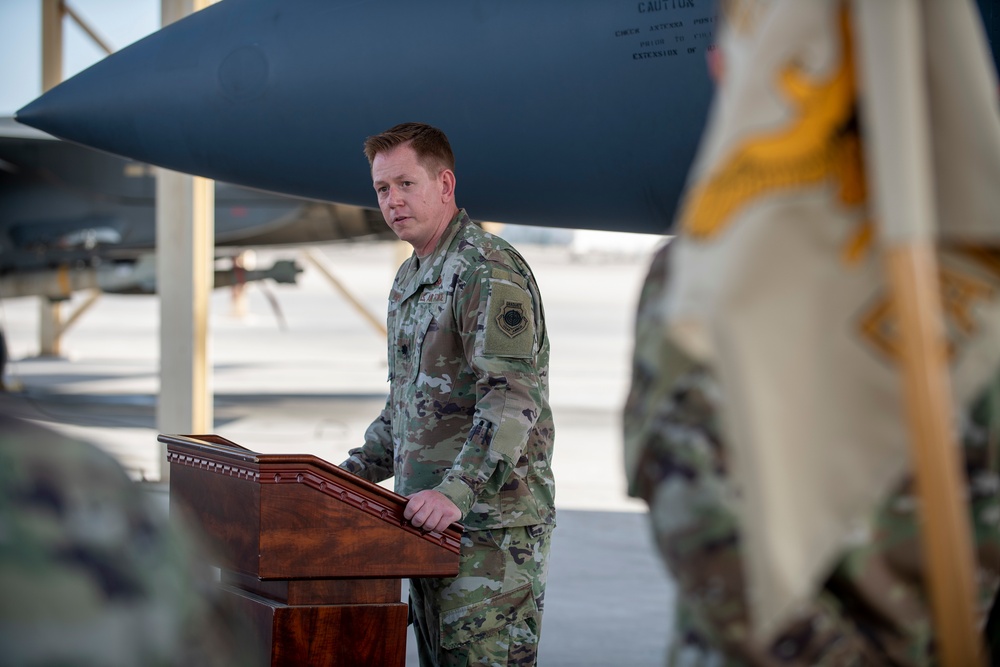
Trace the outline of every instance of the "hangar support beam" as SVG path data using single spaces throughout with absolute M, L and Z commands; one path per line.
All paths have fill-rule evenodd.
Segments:
M 63 35 L 64 17 L 68 16 L 107 54 L 113 53 L 113 48 L 64 0 L 42 0 L 42 90 L 47 91 L 60 83 L 63 79 Z M 64 312 L 64 301 L 43 297 L 39 299 L 39 356 L 62 356 L 62 336 L 88 307 L 92 306 L 97 297 L 92 295 L 83 308 L 66 318 Z
M 42 90 L 47 91 L 60 83 L 63 78 L 63 0 L 42 0 Z M 63 328 L 62 303 L 45 298 L 39 298 L 39 356 L 61 356 L 61 335 Z
M 214 181 L 161 169 L 157 173 L 157 288 L 160 298 L 160 386 L 156 428 L 162 433 L 183 434 L 205 434 L 213 432 L 214 416 L 213 412 L 212 367 L 209 342 L 209 296 L 213 284 L 214 234 Z M 211 4 L 211 0 L 161 0 L 161 23 L 165 26 Z M 160 455 L 160 481 L 169 481 L 166 446 L 162 444 Z

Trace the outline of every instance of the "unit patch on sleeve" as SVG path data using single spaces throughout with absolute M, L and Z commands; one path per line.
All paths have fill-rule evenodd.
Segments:
M 534 343 L 534 330 L 533 311 L 529 293 L 518 286 L 495 280 L 491 282 L 489 311 L 486 322 L 485 354 L 512 357 L 531 357 Z
M 512 301 L 506 301 L 502 307 L 501 312 L 496 319 L 498 325 L 503 333 L 512 338 L 524 331 L 527 327 L 527 320 L 523 312 L 523 304 Z

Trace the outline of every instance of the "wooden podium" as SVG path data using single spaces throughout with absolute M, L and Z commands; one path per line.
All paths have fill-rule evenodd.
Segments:
M 249 617 L 270 654 L 270 665 L 359 666 L 379 665 L 405 667 L 407 607 L 401 600 L 402 577 L 444 577 L 457 575 L 461 527 L 454 523 L 443 534 L 414 529 L 402 516 L 407 499 L 311 455 L 257 454 L 216 435 L 158 435 L 158 440 L 166 444 L 170 475 L 170 506 L 188 514 L 201 527 L 221 571 L 221 586 L 226 598 Z

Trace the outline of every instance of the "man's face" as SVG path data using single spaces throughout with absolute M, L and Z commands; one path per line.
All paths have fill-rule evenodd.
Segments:
M 387 152 L 376 154 L 372 164 L 372 178 L 381 211 L 387 223 L 400 239 L 411 244 L 418 256 L 425 256 L 431 252 L 454 214 L 454 176 L 450 170 L 443 170 L 438 174 L 430 173 L 418 159 L 416 152 L 406 143 Z

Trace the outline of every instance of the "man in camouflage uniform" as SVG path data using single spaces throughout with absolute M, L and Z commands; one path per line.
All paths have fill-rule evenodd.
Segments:
M 409 122 L 367 139 L 365 146 L 380 207 L 388 225 L 415 250 L 398 271 L 389 298 L 388 323 L 389 396 L 382 412 L 366 432 L 364 445 L 352 451 L 343 468 L 374 482 L 394 476 L 396 493 L 410 497 L 404 515 L 417 527 L 438 532 L 457 520 L 464 524 L 459 573 L 455 578 L 410 580 L 410 605 L 421 665 L 534 665 L 540 633 L 550 536 L 555 522 L 554 483 L 551 466 L 554 430 L 548 399 L 549 346 L 539 291 L 527 262 L 507 243 L 476 225 L 455 203 L 454 158 L 447 139 L 439 129 Z
M 34 424 L 5 415 L 5 404 L 0 400 L 0 664 L 17 667 L 63 665 L 115 667 L 154 666 L 230 666 L 259 664 L 255 643 L 248 624 L 219 605 L 217 589 L 193 536 L 176 518 L 168 521 L 166 509 L 129 479 L 119 464 L 95 446 L 67 438 Z
M 636 321 L 632 384 L 624 412 L 625 460 L 630 494 L 649 503 L 651 525 L 660 552 L 679 589 L 669 664 L 679 666 L 793 665 L 797 666 L 884 665 L 933 665 L 932 624 L 923 575 L 916 501 L 910 482 L 906 482 L 877 509 L 870 535 L 845 553 L 814 600 L 765 647 L 750 640 L 739 525 L 733 483 L 727 475 L 726 450 L 719 425 L 720 390 L 710 370 L 692 361 L 665 336 L 664 298 L 669 274 L 669 245 L 657 252 L 642 290 Z M 997 589 L 1000 566 L 1000 480 L 997 470 L 997 436 L 1000 423 L 1000 374 L 961 422 L 969 496 L 968 505 L 976 543 L 980 605 L 984 618 Z

